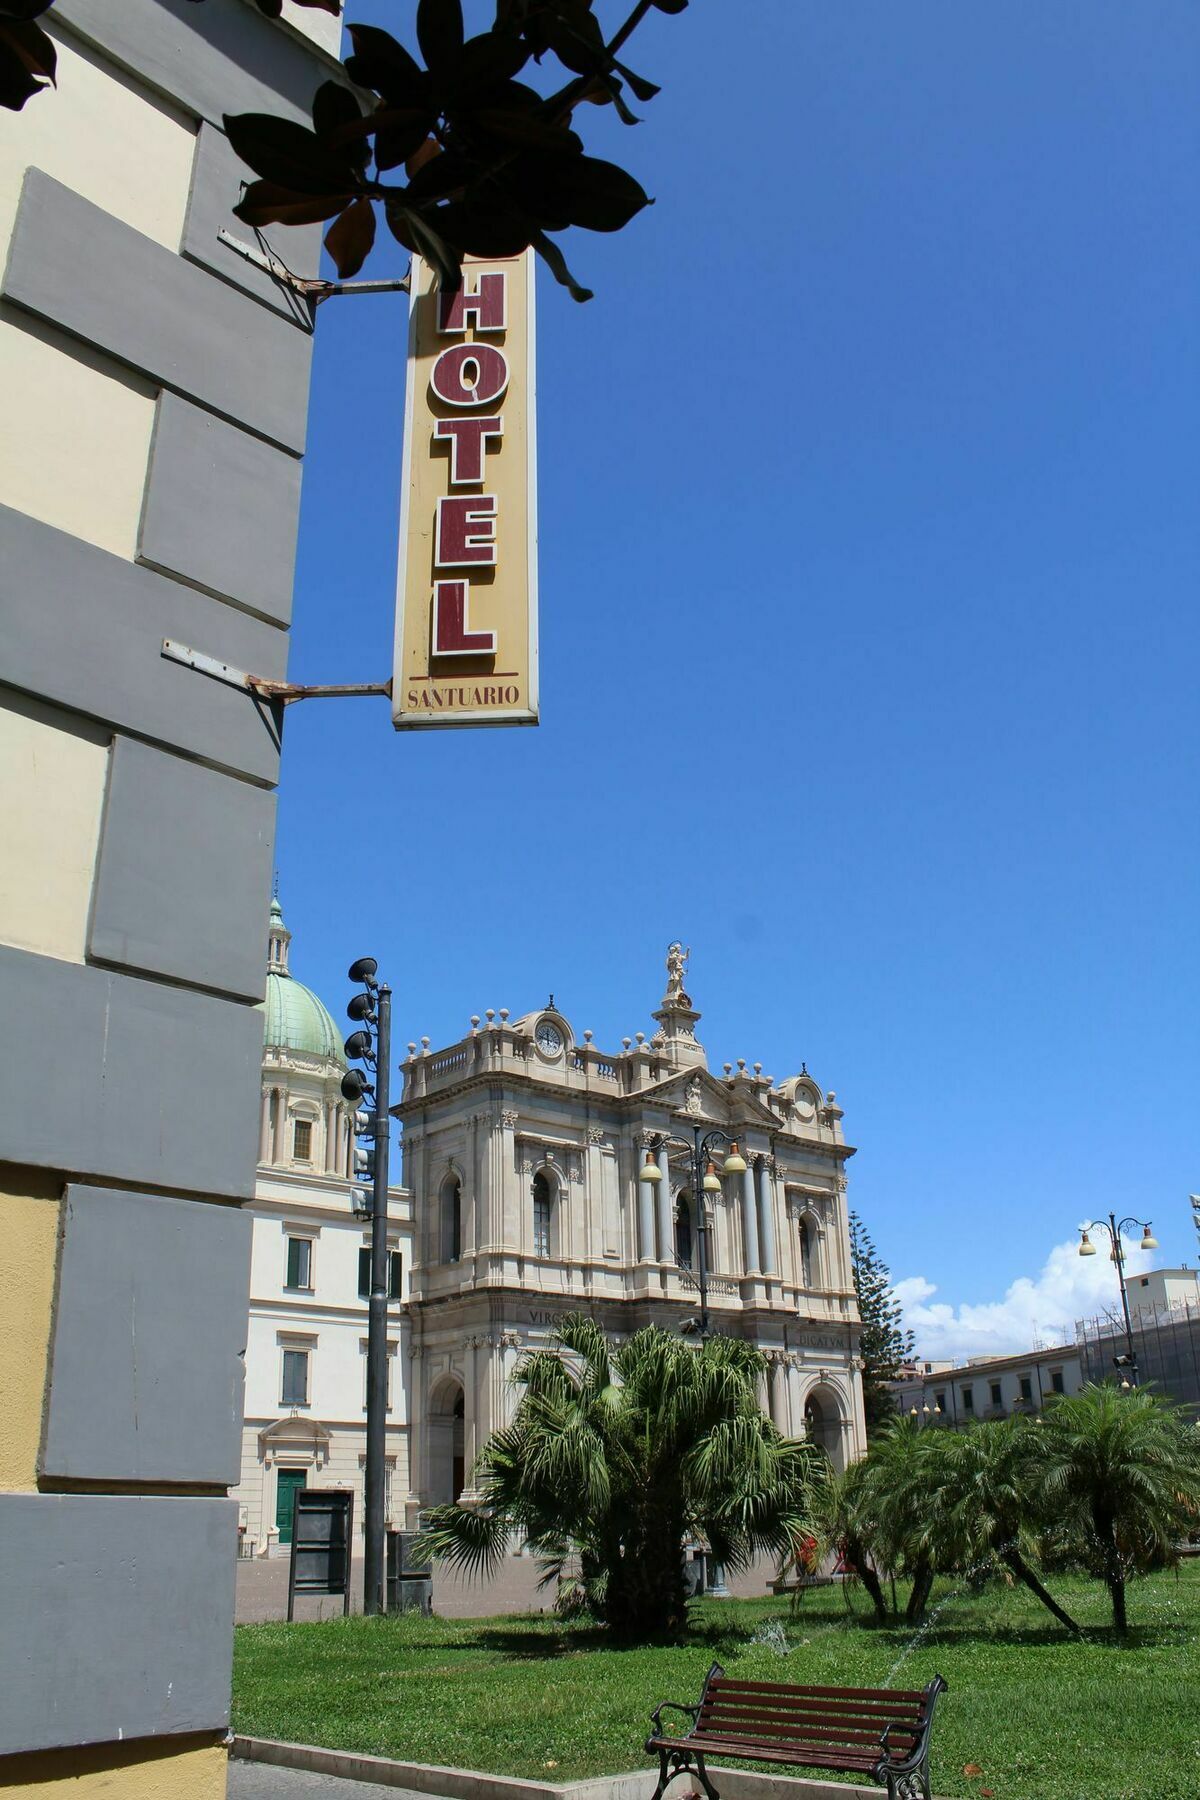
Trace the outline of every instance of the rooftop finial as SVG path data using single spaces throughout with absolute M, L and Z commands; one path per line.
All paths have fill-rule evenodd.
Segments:
M 272 895 L 273 899 L 278 900 L 279 894 L 279 871 L 277 867 L 274 869 Z

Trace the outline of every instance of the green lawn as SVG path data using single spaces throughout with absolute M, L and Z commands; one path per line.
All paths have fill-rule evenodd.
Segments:
M 934 1793 L 943 1796 L 995 1795 L 997 1800 L 1195 1800 L 1200 1791 L 1200 1566 L 1191 1562 L 1180 1575 L 1155 1576 L 1130 1588 L 1131 1640 L 1122 1647 L 1110 1634 L 1104 1590 L 1077 1580 L 1057 1580 L 1055 1592 L 1088 1630 L 1085 1643 L 1070 1642 L 1029 1595 L 996 1588 L 974 1598 L 939 1589 L 932 1618 L 916 1642 L 902 1629 L 878 1630 L 847 1616 L 841 1593 L 821 1589 L 793 1613 L 785 1601 L 709 1602 L 695 1609 L 691 1641 L 683 1647 L 610 1651 L 595 1630 L 559 1626 L 543 1617 L 458 1621 L 412 1618 L 241 1627 L 235 1636 L 234 1725 L 239 1732 L 557 1781 L 651 1766 L 642 1749 L 649 1710 L 660 1698 L 694 1699 L 712 1658 L 744 1677 L 823 1684 L 920 1686 L 940 1671 L 951 1684 L 935 1723 L 932 1764 Z M 966 1764 L 979 1764 L 983 1775 L 964 1775 Z

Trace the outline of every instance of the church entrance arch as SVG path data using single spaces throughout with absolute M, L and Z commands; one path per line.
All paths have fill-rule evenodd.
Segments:
M 835 1470 L 842 1472 L 845 1466 L 843 1419 L 845 1415 L 841 1400 L 832 1387 L 818 1386 L 810 1391 L 805 1401 L 804 1412 L 806 1437 L 826 1451 Z
M 430 1486 L 429 1503 L 434 1505 L 457 1502 L 466 1484 L 465 1451 L 465 1399 L 463 1387 L 453 1376 L 444 1376 L 431 1392 L 428 1417 Z

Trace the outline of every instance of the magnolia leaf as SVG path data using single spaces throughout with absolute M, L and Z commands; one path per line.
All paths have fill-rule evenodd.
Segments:
M 593 292 L 581 286 L 571 274 L 560 247 L 539 230 L 531 235 L 533 245 L 559 283 L 564 286 L 577 302 L 584 302 L 594 297 Z
M 353 156 L 349 150 L 335 150 L 312 131 L 292 121 L 266 114 L 224 115 L 225 128 L 234 151 L 256 174 L 301 194 L 343 193 L 353 186 Z
M 56 49 L 53 40 L 31 19 L 0 20 L 0 104 L 11 110 L 20 110 L 27 99 L 55 81 Z M 37 76 L 46 76 L 46 81 L 39 80 Z
M 391 34 L 381 28 L 359 24 L 347 26 L 354 52 L 345 60 L 346 71 L 356 85 L 373 89 L 383 95 L 390 105 L 405 107 L 431 106 L 432 84 L 429 75 Z
M 464 26 L 460 0 L 418 0 L 416 26 L 418 42 L 428 68 L 437 77 L 453 70 L 462 54 L 464 43 Z
M 374 243 L 376 226 L 373 204 L 369 198 L 361 197 L 352 202 L 337 218 L 324 239 L 325 246 L 335 263 L 340 278 L 346 280 L 359 272 Z
M 275 222 L 296 226 L 320 222 L 336 216 L 354 197 L 349 191 L 333 195 L 315 195 L 299 193 L 267 180 L 260 180 L 249 184 L 240 202 L 233 208 L 233 215 L 253 227 Z

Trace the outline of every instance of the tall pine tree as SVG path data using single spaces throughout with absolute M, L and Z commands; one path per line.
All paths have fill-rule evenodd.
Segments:
M 914 1354 L 913 1334 L 903 1328 L 903 1313 L 892 1289 L 890 1273 L 856 1212 L 851 1211 L 849 1218 L 850 1242 L 854 1285 L 861 1322 L 860 1353 L 863 1365 L 862 1378 L 867 1431 L 870 1436 L 896 1411 L 896 1401 L 887 1384 L 898 1376 L 901 1364 Z

